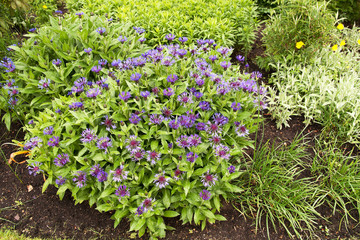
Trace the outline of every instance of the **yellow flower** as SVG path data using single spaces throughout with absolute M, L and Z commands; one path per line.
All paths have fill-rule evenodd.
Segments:
M 45 9 L 47 9 L 47 6 L 45 5 L 41 6 Z
M 344 29 L 344 25 L 340 23 L 339 25 L 338 23 L 337 29 L 341 30 Z
M 344 41 L 343 39 L 340 44 L 340 46 L 344 46 L 346 43 L 345 39 Z
M 332 46 L 332 50 L 335 51 L 338 49 L 338 45 L 336 44 Z
M 300 41 L 296 43 L 296 48 L 299 49 L 304 45 L 306 45 L 301 41 Z
M 360 39 L 357 41 L 360 46 Z

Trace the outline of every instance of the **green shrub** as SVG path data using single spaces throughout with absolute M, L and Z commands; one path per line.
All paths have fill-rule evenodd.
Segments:
M 130 230 L 138 231 L 141 237 L 147 230 L 152 237 L 164 237 L 166 228 L 163 218 L 179 216 L 184 223 L 193 221 L 205 228 L 207 222 L 226 219 L 216 213 L 221 208 L 220 197 L 227 198 L 230 193 L 243 191 L 230 182 L 240 176 L 241 172 L 237 166 L 238 156 L 245 147 L 253 146 L 246 135 L 255 131 L 261 118 L 258 112 L 266 106 L 264 97 L 265 89 L 257 85 L 255 80 L 262 75 L 257 72 L 250 74 L 240 73 L 238 66 L 231 66 L 230 59 L 231 49 L 219 46 L 212 40 L 205 40 L 175 44 L 149 49 L 145 43 L 140 43 L 143 39 L 142 30 L 101 18 L 69 16 L 62 20 L 50 19 L 51 26 L 38 29 L 38 33 L 32 33 L 22 48 L 14 47 L 16 54 L 13 59 L 16 67 L 10 74 L 19 90 L 18 97 L 29 110 L 24 149 L 32 152 L 28 161 L 30 174 L 44 173 L 47 179 L 43 187 L 44 192 L 50 183 L 58 187 L 58 193 L 61 199 L 69 189 L 76 202 L 88 201 L 91 206 L 96 204 L 98 211 L 114 211 L 115 227 L 124 218 L 130 219 Z M 14 82 L 8 81 L 5 90 L 9 90 L 8 84 Z M 90 46 L 92 51 L 84 53 Z
M 122 21 L 130 21 L 133 25 L 146 29 L 145 38 L 149 39 L 148 44 L 153 46 L 166 43 L 165 34 L 172 33 L 178 37 L 187 36 L 190 40 L 201 39 L 214 39 L 218 44 L 226 46 L 233 46 L 237 44 L 242 46 L 245 53 L 249 52 L 255 39 L 255 32 L 258 26 L 257 13 L 255 5 L 252 0 L 212 0 L 208 1 L 202 0 L 172 0 L 168 1 L 156 0 L 145 1 L 111 0 L 75 0 L 67 0 L 67 7 L 73 11 L 83 11 L 86 13 L 105 14 L 110 18 L 118 18 Z
M 28 16 L 30 18 L 34 18 L 33 21 L 34 22 L 39 25 L 46 23 L 49 21 L 49 17 L 53 15 L 56 10 L 58 9 L 58 5 L 61 5 L 63 1 L 61 0 L 28 0 L 31 7 L 31 12 L 33 13 Z
M 360 20 L 360 1 L 358 0 L 333 0 L 329 2 L 329 9 L 334 11 L 335 12 L 339 12 L 340 16 L 345 18 L 349 21 L 355 21 Z
M 337 30 L 335 27 L 336 19 L 332 12 L 328 10 L 326 2 L 319 3 L 313 0 L 291 0 L 283 2 L 277 9 L 276 14 L 272 14 L 266 22 L 266 27 L 263 32 L 263 41 L 266 48 L 265 53 L 265 59 L 258 59 L 259 65 L 263 68 L 269 68 L 268 64 L 286 60 L 293 63 L 301 63 L 313 57 L 316 50 L 330 44 L 336 37 Z M 304 43 L 304 45 L 297 45 L 298 41 Z
M 306 124 L 313 122 L 317 122 L 324 126 L 324 132 L 327 133 L 335 131 L 340 139 L 351 143 L 359 143 L 360 137 L 360 77 L 359 75 L 360 67 L 358 63 L 360 46 L 360 35 L 359 28 L 355 28 L 351 29 L 345 28 L 341 37 L 346 45 L 341 46 L 341 41 L 335 42 L 331 45 L 316 52 L 312 61 L 307 64 L 293 65 L 287 62 L 273 65 L 276 71 L 271 78 L 275 85 L 270 91 L 270 105 L 269 109 L 273 117 L 277 120 L 278 128 L 283 125 L 288 126 L 287 121 L 294 115 L 304 115 Z M 334 46 L 338 49 L 334 51 Z

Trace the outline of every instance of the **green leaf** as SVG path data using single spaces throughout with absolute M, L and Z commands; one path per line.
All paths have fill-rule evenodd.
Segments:
M 57 192 L 57 196 L 58 194 L 61 201 L 62 200 L 66 191 L 68 188 L 69 187 L 65 184 L 61 186 L 60 187 Z
M 96 207 L 97 210 L 101 212 L 106 212 L 111 210 L 112 208 L 113 207 L 106 203 L 104 204 L 102 204 Z
M 50 184 L 52 183 L 52 176 L 47 177 L 49 178 L 44 182 L 42 189 L 42 193 L 44 193 L 49 185 Z
M 167 210 L 169 211 L 165 211 L 163 215 L 165 217 L 166 217 L 170 218 L 175 217 L 179 215 L 179 213 L 175 211 L 173 211 Z
M 191 185 L 189 181 L 187 179 L 184 184 L 184 189 L 185 195 L 186 197 L 190 189 Z
M 199 207 L 195 212 L 194 216 L 194 220 L 195 224 L 198 224 L 200 221 L 201 215 Z
M 169 193 L 170 192 L 166 189 L 164 194 L 163 201 L 165 207 L 168 208 L 169 208 L 169 207 L 171 203 Z
M 205 209 L 203 209 L 202 208 L 201 213 L 207 217 L 207 218 L 211 219 L 215 219 L 215 215 L 209 210 Z
M 151 142 L 151 147 L 152 151 L 156 150 L 159 144 L 158 141 L 154 140 Z
M 227 220 L 224 216 L 217 214 L 216 216 L 215 214 L 215 219 L 219 221 L 227 221 Z
M 140 218 L 139 220 L 135 221 L 131 224 L 130 231 L 134 231 L 134 230 L 136 231 L 141 230 L 139 229 L 143 227 L 146 222 L 146 219 L 144 218 Z
M 200 153 L 202 153 L 206 151 L 206 149 L 211 145 L 207 143 L 204 143 L 200 144 L 200 145 L 196 147 L 195 152 Z
M 217 210 L 218 211 L 220 211 L 220 200 L 218 196 L 214 197 L 213 199 L 215 207 Z
M 98 199 L 101 199 L 106 197 L 112 194 L 114 190 L 113 188 L 108 188 L 104 190 Z
M 5 123 L 7 129 L 10 131 L 11 121 L 11 116 L 9 112 L 5 114 L 2 119 Z
M 235 192 L 239 193 L 244 191 L 243 189 L 237 186 L 231 184 L 227 182 L 226 181 L 225 185 L 231 192 Z

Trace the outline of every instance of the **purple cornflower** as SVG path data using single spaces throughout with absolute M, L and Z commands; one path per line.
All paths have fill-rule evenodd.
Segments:
M 203 93 L 199 92 L 195 92 L 194 95 L 197 99 L 201 98 L 203 95 Z
M 262 100 L 254 99 L 254 107 L 257 107 L 261 110 L 267 109 L 268 104 L 264 101 Z
M 97 73 L 95 74 L 99 74 L 99 73 L 102 69 L 101 65 L 98 65 L 93 67 L 92 66 L 91 71 Z
M 232 165 L 227 168 L 230 174 L 235 172 L 235 166 Z
M 173 89 L 172 88 L 168 88 L 163 90 L 163 95 L 169 97 L 175 94 Z
M 199 131 L 205 131 L 205 127 L 206 127 L 205 123 L 201 122 L 199 122 L 198 124 L 197 122 L 196 129 Z
M 84 14 L 84 12 L 78 12 L 80 13 L 75 13 L 75 16 L 76 14 L 79 18 L 83 18 L 82 17 Z
M 122 91 L 119 95 L 119 98 L 125 101 L 125 102 L 129 99 L 131 98 L 131 93 L 130 92 L 126 92 Z
M 189 128 L 192 127 L 195 121 L 188 117 L 189 116 L 183 115 L 181 117 L 180 115 L 179 121 L 178 121 L 181 126 L 185 128 Z
M 186 104 L 190 104 L 193 103 L 192 95 L 186 92 L 184 92 L 178 96 L 177 101 L 178 101 L 184 106 L 186 106 Z
M 127 37 L 125 36 L 120 35 L 118 39 L 118 41 L 121 41 L 119 42 L 123 43 L 127 41 Z
M 262 78 L 262 73 L 259 72 L 259 71 L 255 71 L 251 73 L 251 77 L 250 78 L 254 79 L 258 79 Z
M 98 27 L 100 28 L 97 28 L 96 32 L 97 32 L 101 35 L 105 34 L 106 30 L 106 28 L 102 27 Z
M 165 188 L 168 184 L 169 186 L 168 180 L 165 176 L 165 171 L 163 171 L 161 175 L 160 173 L 155 175 L 155 179 L 156 178 L 154 181 L 155 185 L 160 189 Z
M 164 107 L 162 110 L 162 112 L 165 117 L 166 118 L 172 117 L 171 116 L 173 112 L 172 110 L 167 108 L 168 107 Z
M 107 64 L 107 60 L 105 59 L 100 59 L 98 62 L 99 65 L 103 67 Z
M 179 139 L 178 137 L 176 141 L 177 145 L 181 147 L 181 148 L 185 148 L 187 147 L 189 148 L 191 146 L 189 140 L 188 141 L 188 136 L 184 135 L 180 136 Z
M 11 97 L 8 102 L 10 106 L 11 109 L 13 109 L 16 104 L 17 104 L 18 100 L 16 97 Z
M 58 136 L 54 136 L 50 138 L 48 142 L 48 145 L 54 147 L 58 147 L 59 145 L 59 138 Z
M 140 93 L 140 97 L 141 96 L 146 100 L 149 95 L 150 97 L 150 92 L 148 91 L 143 91 Z
M 225 71 L 231 66 L 231 62 L 228 62 L 224 61 L 220 63 L 220 67 L 221 65 L 223 67 Z
M 249 64 L 247 62 L 245 65 L 245 68 L 249 68 Z
M 151 114 L 150 117 L 149 121 L 151 122 L 149 124 L 159 125 L 163 122 L 164 118 L 162 115 L 155 114 Z
M 168 147 L 170 150 L 173 146 L 173 143 L 168 143 Z
M 130 155 L 131 155 L 133 161 L 139 161 L 144 158 L 145 154 L 145 151 L 143 149 L 139 148 L 132 150 Z
M 15 80 L 13 79 L 9 79 L 11 80 L 7 80 L 3 87 L 4 89 L 8 89 L 12 87 L 14 87 L 15 83 Z M 0 65 L 1 67 L 1 63 Z
M 180 49 L 176 51 L 176 54 L 181 58 L 182 58 L 187 54 L 187 50 L 184 49 Z
M 229 147 L 226 146 L 222 144 L 218 144 L 217 146 L 216 144 L 215 151 L 214 155 L 220 158 L 219 161 L 222 159 L 224 159 L 229 160 L 230 156 L 230 151 Z
M 140 207 L 142 207 L 143 211 L 144 212 L 151 211 L 153 210 L 152 206 L 153 208 L 153 203 L 155 200 L 156 199 L 148 198 L 146 199 L 141 203 Z
M 189 40 L 188 39 L 187 37 L 179 37 L 179 41 L 182 43 L 184 43 Z
M 35 28 L 30 28 L 32 29 L 27 30 L 32 33 L 36 32 L 37 29 Z
M 87 48 L 83 50 L 85 51 L 83 52 L 87 52 L 85 53 L 89 54 L 93 51 L 92 50 L 91 48 Z
M 30 125 L 34 124 L 34 120 L 32 119 L 27 123 Z
M 219 144 L 221 143 L 222 138 L 219 136 L 216 135 L 214 136 L 209 139 L 211 143 L 212 146 L 214 147 Z
M 211 107 L 209 102 L 205 101 L 201 101 L 200 103 L 199 101 L 199 108 L 204 111 L 208 111 L 211 110 Z
M 242 103 L 239 103 L 233 102 L 231 106 L 231 109 L 232 107 L 233 111 L 237 111 L 242 109 L 241 104 Z
M 175 62 L 176 61 L 171 58 L 173 57 L 167 56 L 163 58 L 161 62 L 162 65 L 166 66 L 170 66 L 174 64 Z
M 118 182 L 122 182 L 120 181 L 125 180 L 127 179 L 128 171 L 124 171 L 124 166 L 122 165 L 120 165 L 119 168 L 115 169 L 114 171 L 110 171 L 113 175 L 113 181 Z
M 169 123 L 169 127 L 176 130 L 177 129 L 179 128 L 179 123 L 175 120 L 171 120 Z
M 140 38 L 137 40 L 141 43 L 144 43 L 146 40 L 146 38 Z
M 56 108 L 55 113 L 61 114 L 61 110 L 59 109 L 57 109 Z
M 29 165 L 28 168 L 29 174 L 34 176 L 40 173 L 41 172 L 42 172 L 44 171 L 40 169 L 40 166 L 43 164 L 39 162 L 33 162 L 35 163 L 31 163 L 30 167 Z
M 102 170 L 96 175 L 98 176 L 96 176 L 99 182 L 103 182 L 107 180 L 108 174 L 108 173 L 103 170 Z
M 43 132 L 44 135 L 52 135 L 54 130 L 53 126 L 48 126 L 50 127 L 46 127 Z
M 116 191 L 115 192 L 115 196 L 116 194 L 119 198 L 119 201 L 121 201 L 121 198 L 126 196 L 130 196 L 130 194 L 129 190 L 128 190 L 126 185 L 120 185 Z
M 57 166 L 61 167 L 63 166 L 70 161 L 69 159 L 69 155 L 65 153 L 61 154 L 58 154 L 56 158 L 54 160 L 54 164 Z
M 97 146 L 100 150 L 101 149 L 105 150 L 105 153 L 107 153 L 109 147 L 112 147 L 112 144 L 111 139 L 110 139 L 107 137 L 102 137 L 98 139 L 97 142 Z
M 53 12 L 56 14 L 62 14 L 64 13 L 60 10 L 57 10 Z
M 112 119 L 109 119 L 108 115 L 105 115 L 105 120 L 102 122 L 100 123 L 106 126 L 106 130 L 109 131 L 112 129 L 110 128 L 115 129 L 116 127 L 117 126 L 113 123 Z
M 170 42 L 174 40 L 176 36 L 175 35 L 170 33 L 171 34 L 167 34 L 165 37 L 169 42 L 170 40 Z
M 82 77 L 78 78 L 78 79 L 74 81 L 74 86 L 78 87 L 82 87 L 82 86 L 86 85 L 87 81 L 88 80 L 84 77 Z
M 135 135 L 131 135 L 128 140 L 127 138 L 125 142 L 129 145 L 126 146 L 126 149 L 130 152 L 132 152 L 134 150 L 140 149 L 141 142 L 136 140 L 137 137 Z
M 45 79 L 47 78 L 43 79 L 42 79 L 39 81 L 38 88 L 42 89 L 46 89 L 47 92 L 50 85 L 51 82 L 50 79 Z
M 146 30 L 139 27 L 133 27 L 134 30 L 140 35 L 144 33 L 145 31 Z
M 174 179 L 176 180 L 180 180 L 182 178 L 182 174 L 183 172 L 178 169 L 180 168 L 177 168 L 174 172 Z
M 95 99 L 99 94 L 100 96 L 101 92 L 99 88 L 93 88 L 89 89 L 86 93 L 86 96 L 89 98 L 93 98 Z
M 130 76 L 130 80 L 135 81 L 133 82 L 138 82 L 142 76 L 143 75 L 139 73 L 135 73 Z
M 56 180 L 55 179 L 55 183 L 59 186 L 63 185 L 65 182 L 66 180 L 67 179 L 61 176 L 58 176 Z
M 191 146 L 197 147 L 198 145 L 202 143 L 201 138 L 199 135 L 195 134 L 191 135 L 190 135 L 188 139 L 189 142 Z
M 88 143 L 92 141 L 94 141 L 98 138 L 97 137 L 94 132 L 94 131 L 90 129 L 87 129 L 82 132 L 82 137 L 84 138 L 79 139 L 84 143 Z
M 203 200 L 209 200 L 211 197 L 211 193 L 210 192 L 206 190 L 202 190 L 199 195 Z
M 40 142 L 42 142 L 42 139 L 38 137 L 33 137 L 35 138 L 31 138 L 28 142 L 25 143 L 23 148 L 25 149 L 23 150 L 31 150 L 35 147 L 41 146 Z
M 210 187 L 215 185 L 215 181 L 217 181 L 218 180 L 216 175 L 209 174 L 209 171 L 206 172 L 208 173 L 206 173 L 201 176 L 202 178 L 201 182 L 202 182 L 205 187 Z
M 151 164 L 152 165 L 156 164 L 156 162 L 160 159 L 161 155 L 161 153 L 157 153 L 156 151 L 147 151 L 147 162 L 148 160 Z
M 74 102 L 73 104 L 69 105 L 69 109 L 71 109 L 75 110 L 83 108 L 83 103 L 81 102 Z
M 137 114 L 131 113 L 131 115 L 129 119 L 130 122 L 136 125 L 141 121 L 141 119 Z
M 62 61 L 59 59 L 56 59 L 52 60 L 52 63 L 56 66 L 57 66 L 61 65 Z
M 173 84 L 178 80 L 178 76 L 176 74 L 172 74 L 167 77 L 167 81 L 172 84 Z
M 244 62 L 245 61 L 245 57 L 240 55 L 237 55 L 236 58 L 239 62 Z
M 230 49 L 225 47 L 221 47 L 217 49 L 218 52 L 222 54 L 223 57 L 230 55 L 230 53 L 232 49 Z
M 205 83 L 204 79 L 200 78 L 196 78 L 195 80 L 196 84 L 200 87 L 204 85 Z
M 213 62 L 217 60 L 218 59 L 216 55 L 212 55 L 208 57 L 210 58 L 209 59 Z
M 222 126 L 228 123 L 228 121 L 229 121 L 227 117 L 224 116 L 220 113 L 215 113 L 212 118 L 213 118 L 214 122 L 219 125 Z
M 100 164 L 95 164 L 97 165 L 94 165 L 91 169 L 90 175 L 94 177 L 98 177 L 96 176 L 102 171 L 102 167 L 101 169 Z
M 18 94 L 19 92 L 17 88 L 19 88 L 17 86 L 13 86 L 13 87 L 8 88 L 8 93 L 10 96 L 11 97 Z
M 77 187 L 81 188 L 85 186 L 86 184 L 86 179 L 87 173 L 84 171 L 77 171 L 74 176 L 73 181 L 76 185 Z
M 209 121 L 208 122 L 205 127 L 206 132 L 211 135 L 216 135 L 220 134 L 222 130 L 220 126 L 216 123 L 213 123 Z
M 154 95 L 158 95 L 158 94 L 160 91 L 161 90 L 157 87 L 153 87 L 155 88 L 152 88 L 152 92 Z
M 188 152 L 190 153 L 187 153 L 186 157 L 188 158 L 186 160 L 192 163 L 195 162 L 198 157 L 198 155 L 197 154 L 193 152 Z
M 139 206 L 136 211 L 135 214 L 136 215 L 140 216 L 141 215 L 144 213 L 144 207 L 140 206 Z
M 248 135 L 249 134 L 249 130 L 244 126 L 246 125 L 240 125 L 242 126 L 238 126 L 235 131 L 239 137 L 244 137 Z

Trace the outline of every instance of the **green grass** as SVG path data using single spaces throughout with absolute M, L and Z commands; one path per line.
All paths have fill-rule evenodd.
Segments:
M 3 227 L 0 230 L 0 239 L 3 240 L 45 240 L 47 239 L 39 238 L 33 238 L 27 237 L 22 234 L 21 235 L 17 233 L 14 229 Z M 57 238 L 55 239 L 59 239 L 61 238 Z M 49 238 L 48 240 L 50 240 Z M 54 240 L 53 238 L 52 240 Z

